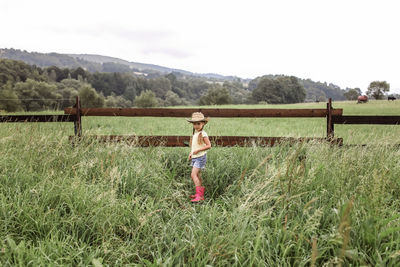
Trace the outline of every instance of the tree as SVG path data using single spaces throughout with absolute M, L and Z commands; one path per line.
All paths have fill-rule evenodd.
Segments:
M 295 103 L 304 102 L 306 94 L 304 87 L 300 84 L 298 78 L 291 76 L 290 77 L 284 76 L 285 77 L 280 77 L 277 79 L 281 85 L 284 91 L 284 103 L 289 103 L 287 104 Z
M 186 82 L 184 90 L 186 91 L 186 96 L 184 96 L 188 99 L 198 99 L 204 94 L 205 94 L 210 87 L 210 85 L 204 80 L 197 78 L 193 78 Z
M 155 95 L 152 91 L 148 90 L 144 90 L 138 97 L 136 97 L 134 102 L 136 106 L 144 108 L 149 107 L 154 107 L 158 106 L 158 102 Z
M 127 87 L 126 87 L 123 95 L 125 99 L 127 99 L 131 101 L 132 102 L 133 102 L 136 96 L 136 85 L 135 87 L 134 82 L 130 82 Z
M 49 81 L 52 82 L 59 82 L 64 79 L 68 78 L 69 70 L 67 69 L 61 69 L 55 66 L 47 67 L 45 73 L 47 73 Z
M 361 90 L 358 88 L 353 88 L 355 89 L 350 89 L 346 92 L 344 93 L 344 97 L 345 96 L 347 100 L 357 100 L 358 96 L 362 95 L 361 94 Z
M 166 77 L 166 78 L 170 80 L 171 86 L 175 86 L 177 82 L 177 79 L 176 74 L 175 76 L 172 72 L 164 76 Z
M 54 69 L 53 70 L 52 69 L 48 75 L 49 78 L 49 82 L 57 82 L 57 75 Z
M 76 101 L 76 96 L 78 96 L 78 90 L 73 89 L 75 88 L 68 87 L 66 87 L 58 91 L 59 94 L 61 94 L 62 98 L 59 108 L 64 109 L 62 108 L 70 107 L 74 105 Z
M 390 90 L 390 84 L 389 84 L 385 81 L 375 81 L 371 82 L 367 90 L 367 95 L 370 96 L 371 96 L 378 100 L 383 98 L 385 92 L 389 92 Z
M 283 103 L 283 92 L 281 89 L 279 82 L 275 79 L 263 78 L 257 85 L 257 87 L 252 91 L 252 95 L 255 101 L 258 102 L 267 102 L 271 104 Z
M 164 77 L 158 77 L 160 78 L 151 79 L 150 82 L 150 89 L 154 92 L 156 96 L 160 98 L 165 99 L 166 93 L 171 90 L 171 84 L 170 80 Z
M 79 80 L 79 77 L 81 77 L 81 79 L 86 80 L 89 75 L 90 74 L 83 69 L 84 68 L 79 67 L 78 68 L 72 71 L 71 76 L 73 78 Z M 68 77 L 63 77 L 63 79 L 64 79 Z
M 166 94 L 166 98 L 164 104 L 166 106 L 173 106 L 182 105 L 183 103 L 182 99 L 180 99 L 178 95 L 172 91 L 168 91 Z
M 111 94 L 113 95 L 107 97 L 105 101 L 105 106 L 108 107 L 115 107 L 124 108 L 128 108 L 132 106 L 132 102 L 128 100 L 121 96 L 116 96 L 115 94 Z
M 79 91 L 79 96 L 81 100 L 82 106 L 82 107 L 93 108 L 95 107 L 99 108 L 104 106 L 104 97 L 103 95 L 96 92 L 96 90 L 89 85 L 88 84 L 83 86 L 82 86 L 80 90 Z
M 223 83 L 223 87 L 227 89 L 232 99 L 232 103 L 235 104 L 242 104 L 249 103 L 248 101 L 251 96 L 251 92 L 245 89 L 244 88 L 242 83 L 235 81 L 232 82 L 226 81 Z
M 85 86 L 85 84 L 79 81 L 72 79 L 65 79 L 58 83 L 56 84 L 58 88 L 58 93 L 62 95 L 62 101 L 60 107 L 60 108 L 64 108 L 73 106 L 76 100 L 75 101 L 76 96 L 78 96 L 79 89 L 84 86 Z
M 46 78 L 42 73 L 41 69 L 35 66 L 31 66 L 21 61 L 18 61 L 6 59 L 0 59 L 0 87 L 10 82 L 13 87 L 17 82 L 25 82 L 28 78 L 39 81 L 44 81 Z
M 227 88 L 223 87 L 219 85 L 214 85 L 213 87 L 209 88 L 206 95 L 201 97 L 199 103 L 201 105 L 219 105 L 228 104 L 232 103 L 232 99 Z
M 60 103 L 60 99 L 63 97 L 57 92 L 57 86 L 53 84 L 49 84 L 45 82 L 40 82 L 29 79 L 27 79 L 26 82 L 19 82 L 15 84 L 14 89 L 20 100 L 23 107 L 27 111 L 36 111 L 46 109 L 56 109 Z
M 253 99 L 257 102 L 266 102 L 272 104 L 290 103 L 294 103 L 303 102 L 306 95 L 304 87 L 300 84 L 297 78 L 293 76 L 283 76 L 276 78 L 265 78 L 261 79 L 257 85 L 257 87 L 253 90 L 252 95 Z
M 4 110 L 8 112 L 13 112 L 17 111 L 21 109 L 20 102 L 17 95 L 16 94 L 11 88 L 11 84 L 7 84 L 6 86 L 0 87 L 0 110 Z

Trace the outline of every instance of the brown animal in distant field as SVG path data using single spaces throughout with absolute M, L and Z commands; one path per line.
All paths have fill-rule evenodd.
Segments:
M 392 101 L 396 100 L 396 97 L 392 96 L 388 96 L 388 100 L 392 100 Z
M 368 96 L 364 95 L 360 96 L 358 96 L 357 101 L 357 103 L 364 103 L 368 102 Z

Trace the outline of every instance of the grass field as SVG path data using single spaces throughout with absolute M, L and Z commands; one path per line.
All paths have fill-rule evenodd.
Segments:
M 335 265 L 398 266 L 400 262 L 400 149 L 389 144 L 400 143 L 400 126 L 366 126 L 335 125 L 336 136 L 344 138 L 345 143 L 372 143 L 372 146 L 332 147 L 327 145 L 305 144 L 267 148 L 211 148 L 204 178 L 206 189 L 206 201 L 199 205 L 191 205 L 188 197 L 193 191 L 189 164 L 187 160 L 188 148 L 136 148 L 121 144 L 106 145 L 93 143 L 70 146 L 67 136 L 73 134 L 73 123 L 0 124 L 0 266 L 75 265 L 207 266 L 331 266 Z M 213 118 L 205 128 L 210 135 L 296 136 L 326 136 L 326 119 L 221 119 Z M 84 117 L 83 122 L 83 134 L 191 135 L 190 125 L 183 118 L 104 118 Z M 344 108 L 344 115 L 400 115 L 400 102 L 373 101 L 362 105 L 344 102 L 333 102 L 334 108 Z M 284 108 L 324 108 L 326 104 L 311 104 L 277 106 Z

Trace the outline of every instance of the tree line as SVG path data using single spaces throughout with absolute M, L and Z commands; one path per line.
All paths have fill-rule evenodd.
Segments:
M 306 92 L 304 88 L 296 77 L 283 76 L 278 78 L 262 77 L 251 83 L 253 87 L 245 84 L 239 79 L 232 81 L 211 81 L 201 77 L 189 76 L 174 72 L 167 74 L 154 74 L 149 77 L 139 76 L 123 72 L 90 72 L 80 67 L 72 69 L 53 66 L 45 68 L 27 64 L 21 61 L 5 59 L 0 59 L 0 110 L 13 111 L 23 110 L 28 111 L 34 111 L 52 109 L 62 109 L 73 105 L 75 97 L 80 96 L 83 107 L 143 107 L 193 105 L 242 104 L 265 103 L 275 104 L 280 103 L 295 103 L 305 101 Z
M 390 90 L 390 84 L 386 81 L 372 81 L 369 85 L 367 89 L 366 94 L 368 97 L 373 98 L 377 100 L 381 100 L 386 98 L 387 97 L 395 97 L 399 98 L 399 94 L 395 94 L 387 95 Z M 358 96 L 362 96 L 362 91 L 358 88 L 354 88 L 352 89 L 348 89 L 344 94 L 345 98 L 348 100 L 357 100 Z

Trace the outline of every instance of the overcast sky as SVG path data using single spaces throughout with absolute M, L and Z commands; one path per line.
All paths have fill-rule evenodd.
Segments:
M 386 80 L 391 86 L 391 92 L 400 93 L 400 2 L 385 0 L 375 1 L 363 0 L 274 0 L 246 1 L 204 0 L 200 1 L 182 0 L 117 0 L 107 1 L 75 0 L 61 1 L 39 0 L 0 0 L 0 48 L 15 48 L 29 51 L 44 52 L 97 54 L 115 57 L 135 62 L 148 63 L 200 73 L 213 73 L 238 76 L 242 78 L 253 78 L 266 74 L 283 74 L 336 84 L 343 88 L 358 87 L 364 92 L 372 80 Z

